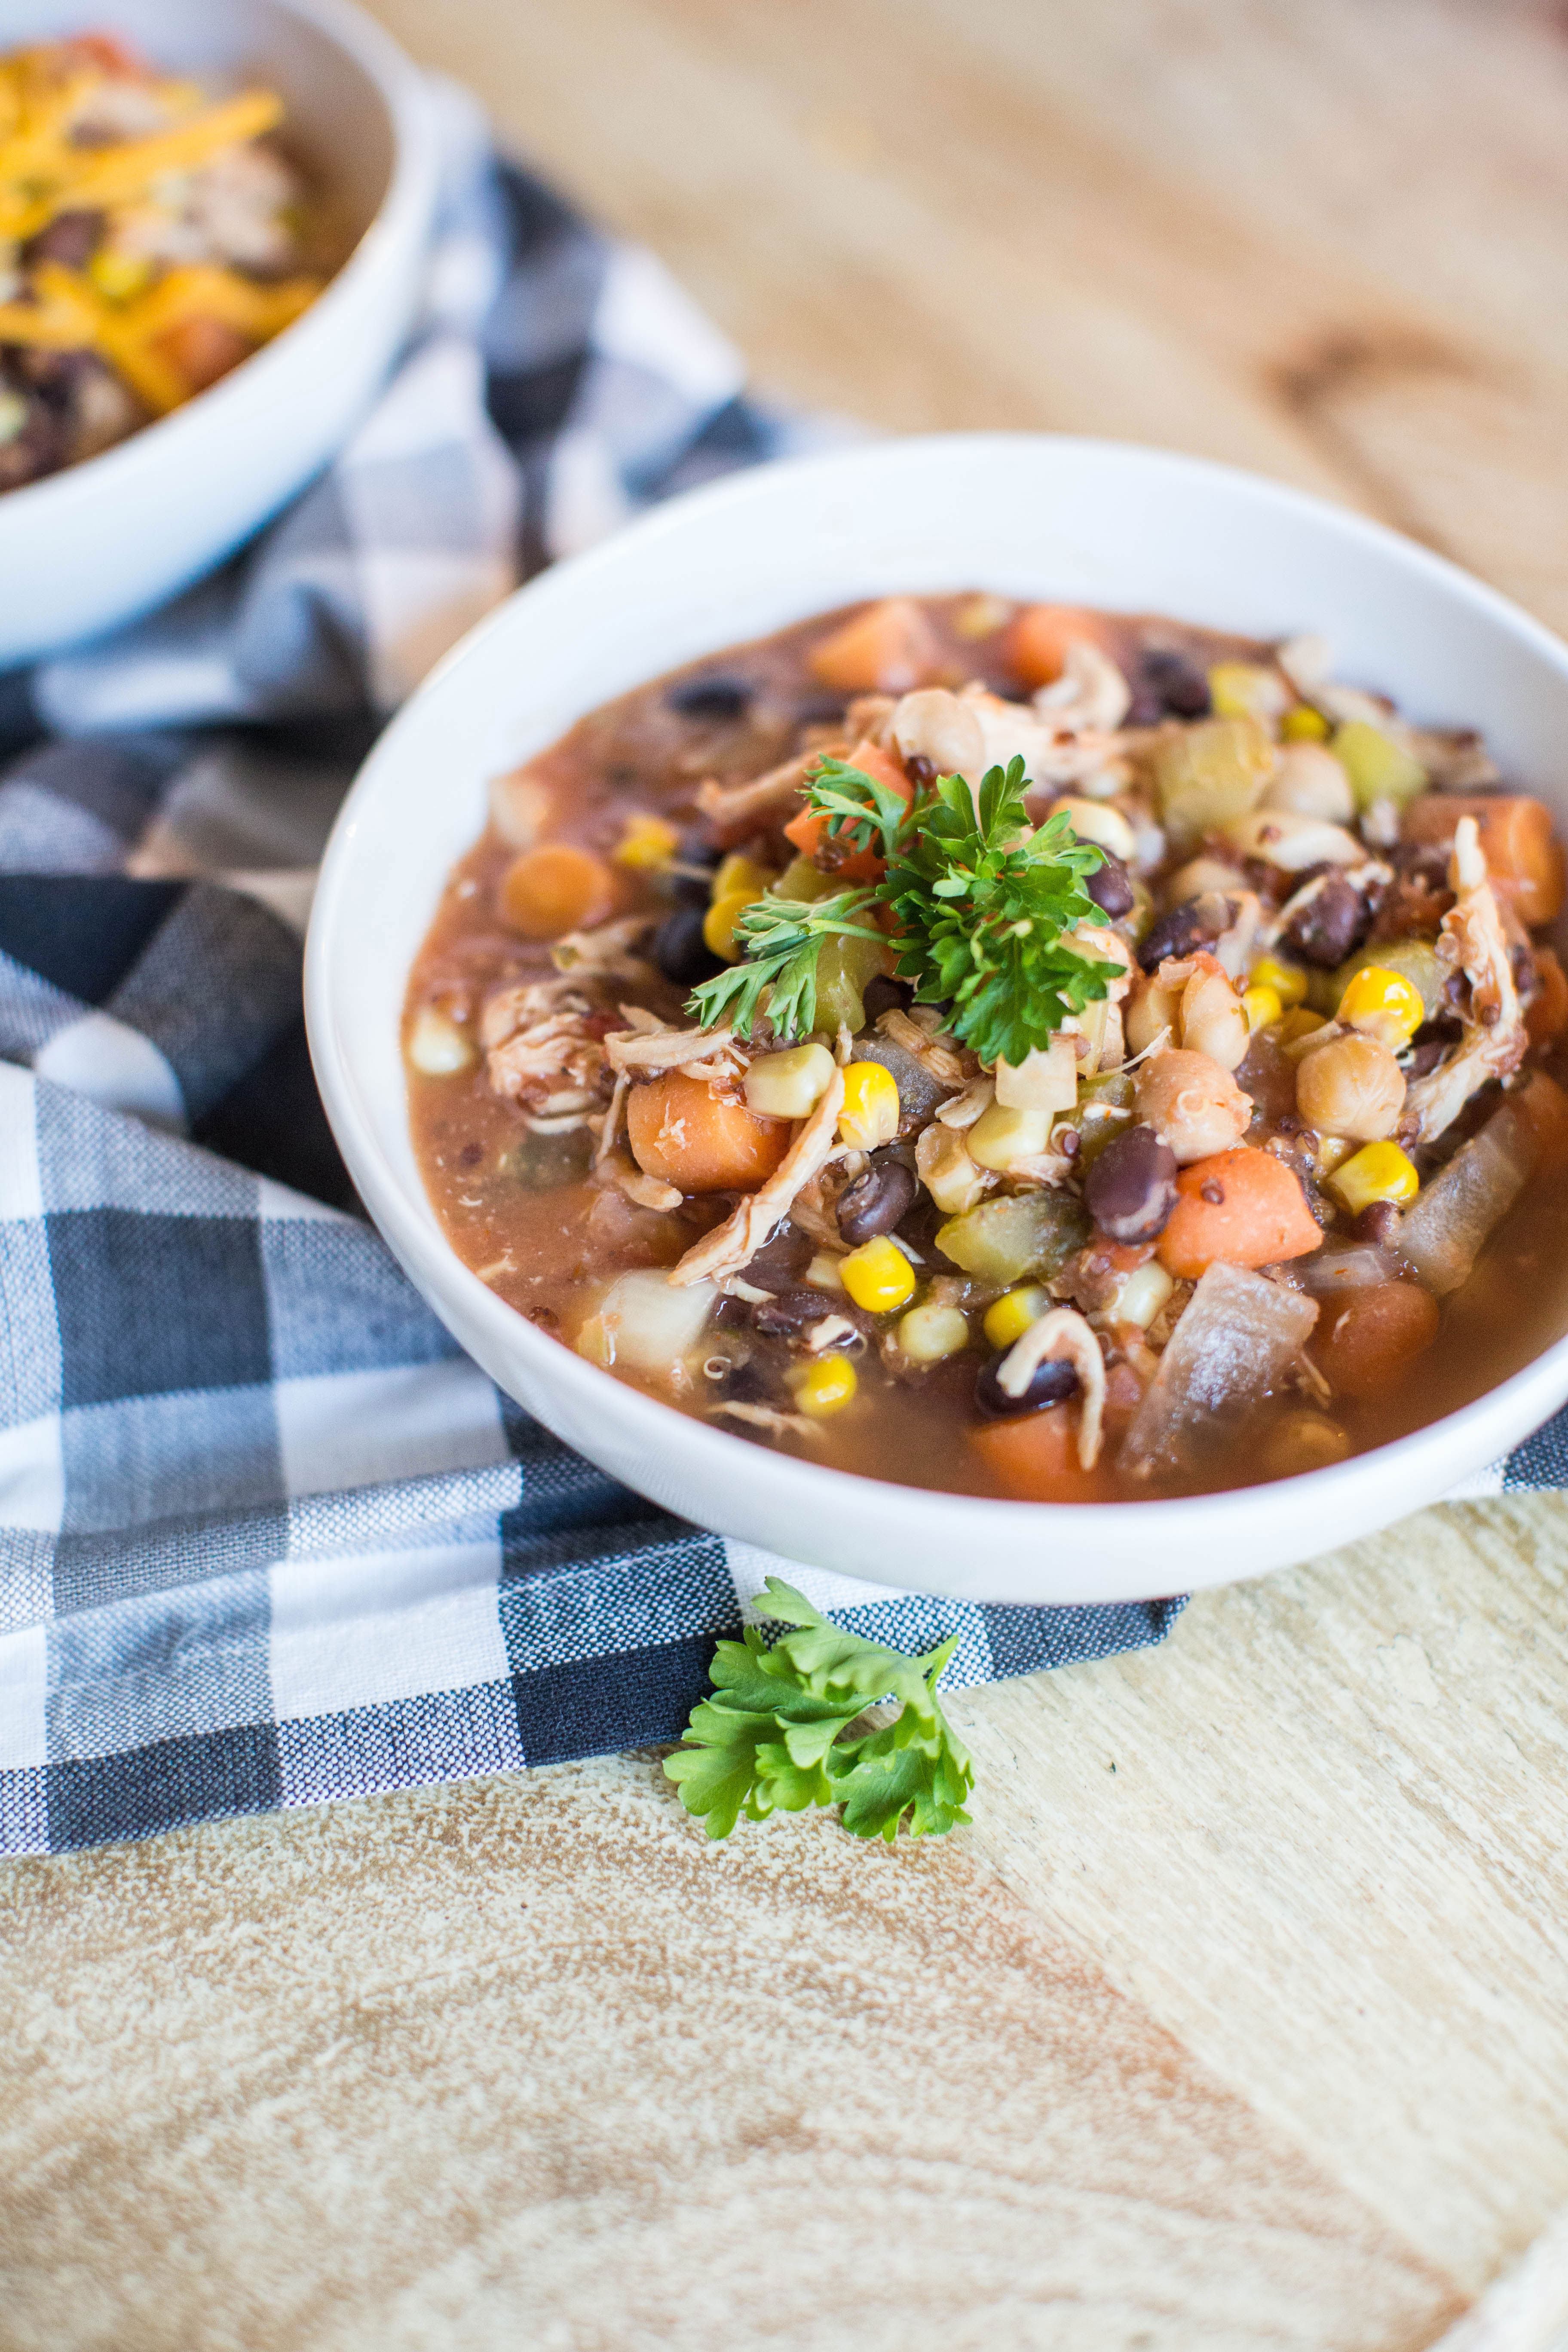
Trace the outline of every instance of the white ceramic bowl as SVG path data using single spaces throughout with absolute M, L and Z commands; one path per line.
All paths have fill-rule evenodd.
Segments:
M 325 861 L 308 947 L 306 985 L 311 1045 L 326 1107 L 351 1171 L 382 1232 L 435 1311 L 496 1380 L 552 1430 L 635 1488 L 690 1519 L 787 1556 L 900 1586 L 1020 1603 L 1150 1597 L 1252 1575 L 1354 1538 L 1435 1500 L 1518 1442 L 1568 1397 L 1568 1339 L 1464 1410 L 1384 1448 L 1307 1476 L 1214 1496 L 1098 1506 L 1039 1506 L 921 1492 L 795 1461 L 679 1414 L 595 1369 L 528 1325 L 463 1265 L 441 1234 L 411 1151 L 398 1036 L 405 979 L 451 864 L 482 829 L 486 777 L 552 740 L 587 709 L 674 666 L 834 605 L 881 593 L 971 587 L 1171 614 L 1272 637 L 1310 626 L 1331 635 L 1348 677 L 1379 685 L 1422 719 L 1481 725 L 1507 772 L 1568 818 L 1568 648 L 1488 588 L 1388 530 L 1262 479 L 1152 450 L 1068 439 L 990 435 L 901 441 L 742 475 L 678 501 L 516 594 L 450 654 L 380 741 L 345 804 Z
M 0 498 L 0 669 L 94 636 L 144 612 L 210 569 L 271 516 L 331 457 L 369 404 L 414 317 L 433 214 L 438 171 L 434 131 L 421 79 L 390 38 L 345 0 L 118 0 L 102 18 L 156 64 L 226 88 L 257 81 L 279 89 L 287 106 L 283 137 L 321 180 L 356 241 L 348 260 L 312 306 L 268 345 L 190 403 L 94 458 Z M 60 37 L 100 20 L 85 0 L 20 0 L 4 12 L 0 44 Z

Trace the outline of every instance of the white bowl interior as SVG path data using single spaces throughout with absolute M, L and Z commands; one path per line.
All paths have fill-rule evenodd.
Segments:
M 894 443 L 733 478 L 677 503 L 523 590 L 451 654 L 380 742 L 346 805 L 326 860 L 312 929 L 306 982 L 312 1043 L 330 1116 L 366 1202 L 416 1282 L 489 1370 L 573 1444 L 685 1515 L 797 1557 L 892 1581 L 1016 1601 L 1147 1595 L 1257 1571 L 1367 1531 L 1438 1496 L 1524 1434 L 1568 1395 L 1568 1344 L 1559 1343 L 1500 1388 L 1433 1428 L 1302 1481 L 1169 1503 L 1073 1507 L 986 1503 L 899 1488 L 785 1460 L 659 1407 L 542 1339 L 467 1273 L 440 1235 L 410 1148 L 397 1028 L 407 973 L 451 864 L 482 828 L 488 777 L 547 743 L 594 705 L 679 664 L 866 594 L 969 587 L 1154 612 L 1268 636 L 1321 629 L 1338 647 L 1342 677 L 1386 688 L 1420 720 L 1480 726 L 1510 778 L 1542 796 L 1568 825 L 1568 649 L 1491 591 L 1393 533 L 1300 495 L 1210 464 L 1113 445 L 1000 434 Z

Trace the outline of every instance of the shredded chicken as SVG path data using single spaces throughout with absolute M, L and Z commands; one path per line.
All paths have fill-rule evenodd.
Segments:
M 1037 1319 L 1015 1342 L 996 1371 L 998 1384 L 1008 1397 L 1022 1399 L 1039 1366 L 1047 1361 L 1068 1361 L 1078 1374 L 1080 1398 L 1078 1447 L 1080 1467 L 1092 1470 L 1100 1452 L 1105 1390 L 1105 1365 L 1097 1338 L 1082 1314 L 1069 1307 L 1055 1307 Z
M 726 1416 L 762 1429 L 773 1435 L 794 1434 L 816 1440 L 822 1435 L 821 1424 L 802 1414 L 791 1413 L 759 1405 L 739 1402 L 726 1402 L 711 1408 L 711 1417 Z
M 806 1328 L 804 1334 L 805 1348 L 815 1353 L 848 1343 L 863 1344 L 865 1335 L 857 1324 L 842 1315 L 830 1314 Z
M 597 975 L 645 982 L 655 975 L 654 966 L 631 952 L 633 944 L 655 928 L 658 919 L 656 914 L 643 913 L 622 918 L 592 929 L 566 934 L 552 944 L 550 956 L 558 971 L 578 980 Z
M 616 1148 L 605 1154 L 595 1171 L 601 1181 L 612 1181 L 628 1200 L 639 1206 L 658 1212 L 669 1212 L 680 1206 L 683 1196 L 679 1189 L 643 1171 L 631 1158 L 630 1154 Z
M 1121 739 L 1110 730 L 1082 724 L 1072 704 L 1045 712 L 1028 705 L 1007 702 L 979 685 L 965 686 L 957 698 L 980 719 L 984 763 L 1006 766 L 1015 756 L 1023 758 L 1026 783 L 1064 786 L 1079 782 L 1091 788 L 1096 797 L 1104 797 L 1131 781 Z
M 995 1086 L 994 1078 L 983 1076 L 972 1081 L 960 1094 L 950 1098 L 937 1108 L 933 1117 L 944 1126 L 965 1132 L 974 1126 L 994 1100 Z
M 499 992 L 484 1007 L 479 1026 L 480 1045 L 487 1051 L 487 1077 L 494 1093 L 524 1108 L 531 1120 L 571 1117 L 584 1124 L 586 1112 L 604 1098 L 605 1062 L 603 1045 L 586 1026 L 594 1010 L 590 999 L 565 980 L 522 983 Z
M 1131 687 L 1121 671 L 1098 646 L 1079 637 L 1068 642 L 1061 676 L 1032 697 L 1035 711 L 1055 727 L 1110 734 L 1121 728 L 1132 701 Z
M 630 1081 L 626 1073 L 618 1073 L 616 1077 L 610 1103 L 601 1121 L 595 1154 L 595 1166 L 605 1165 L 616 1152 L 625 1120 L 625 1107 Z
M 683 1256 L 667 1278 L 676 1286 L 685 1286 L 721 1273 L 737 1271 L 748 1264 L 786 1214 L 800 1190 L 821 1171 L 837 1149 L 837 1128 L 845 1096 L 844 1076 L 837 1066 L 810 1117 L 800 1126 L 781 1164 L 756 1192 L 742 1200 L 731 1215 Z
M 954 1089 L 966 1086 L 970 1074 L 955 1051 L 934 1036 L 928 1028 L 906 1012 L 894 1008 L 881 1014 L 876 1025 L 881 1034 L 918 1060 L 933 1083 Z
M 717 844 L 727 846 L 792 815 L 806 776 L 825 754 L 818 749 L 793 755 L 788 761 L 743 783 L 727 787 L 710 778 L 699 785 L 694 798 Z M 834 747 L 846 754 L 848 744 Z
M 612 1032 L 604 1040 L 605 1055 L 611 1068 L 617 1073 L 650 1075 L 674 1068 L 689 1068 L 731 1050 L 734 1034 L 729 1026 L 713 1030 L 662 1028 L 638 1029 Z
M 1444 1133 L 1470 1097 L 1491 1079 L 1506 1076 L 1519 1066 L 1529 1045 L 1523 1013 L 1511 967 L 1506 927 L 1491 886 L 1475 818 L 1466 815 L 1458 824 L 1449 869 L 1450 886 L 1458 895 L 1439 933 L 1436 954 L 1446 971 L 1462 973 L 1469 987 L 1458 1008 L 1463 1035 L 1448 1059 L 1408 1087 L 1402 1123 L 1425 1143 Z

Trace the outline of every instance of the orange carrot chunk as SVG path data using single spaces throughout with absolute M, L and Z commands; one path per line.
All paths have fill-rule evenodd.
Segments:
M 1561 1087 L 1542 1071 L 1533 1072 L 1522 1087 L 1506 1097 L 1507 1104 L 1526 1123 L 1536 1154 L 1534 1173 L 1561 1171 L 1568 1162 L 1568 1097 Z
M 996 1486 L 1009 1496 L 1032 1501 L 1080 1502 L 1108 1499 L 1110 1490 L 1104 1455 L 1092 1472 L 1083 1472 L 1078 1459 L 1078 1409 L 1068 1402 L 1027 1414 L 979 1425 L 968 1431 L 970 1443 Z
M 1239 1145 L 1191 1164 L 1177 1178 L 1178 1201 L 1158 1244 L 1160 1259 L 1169 1272 L 1180 1279 L 1197 1279 L 1215 1263 L 1251 1268 L 1291 1259 L 1320 1248 L 1323 1235 L 1310 1210 L 1300 1181 L 1290 1168 L 1268 1151 Z
M 500 885 L 500 909 L 507 923 L 528 938 L 547 940 L 602 921 L 611 913 L 616 895 L 614 877 L 605 862 L 592 853 L 570 844 L 553 843 L 525 852 L 508 867 Z
M 868 739 L 858 744 L 848 756 L 848 763 L 895 791 L 908 803 L 913 799 L 913 791 L 897 760 Z M 828 817 L 820 811 L 805 808 L 784 827 L 784 835 L 804 856 L 816 856 L 827 836 Z M 877 879 L 883 872 L 885 861 L 872 845 L 861 850 L 848 850 L 841 862 L 834 864 L 832 871 L 847 882 Z
M 1539 1046 L 1558 1036 L 1568 1024 L 1568 978 L 1555 951 L 1548 947 L 1533 950 L 1538 988 L 1526 1011 L 1526 1028 L 1532 1045 Z
M 1006 656 L 1010 665 L 1031 690 L 1054 682 L 1063 672 L 1068 646 L 1075 641 L 1098 642 L 1100 631 L 1096 617 L 1078 608 L 1044 604 L 1028 606 L 1015 619 L 1007 634 Z
M 1432 793 L 1421 796 L 1407 805 L 1401 826 L 1405 840 L 1438 845 L 1451 843 L 1460 817 L 1469 814 L 1477 820 L 1480 844 L 1493 884 L 1526 926 L 1534 927 L 1554 920 L 1564 903 L 1564 853 L 1554 834 L 1551 814 L 1541 801 L 1523 795 L 1466 795 Z
M 643 1171 L 689 1194 L 757 1188 L 778 1166 L 789 1146 L 790 1122 L 758 1117 L 742 1103 L 717 1094 L 705 1081 L 676 1072 L 631 1089 L 627 1098 L 627 1122 L 632 1152 Z
M 822 684 L 847 694 L 871 692 L 900 694 L 931 680 L 940 666 L 940 649 L 930 621 L 919 604 L 909 598 L 889 598 L 857 614 L 816 646 L 810 657 L 811 673 Z
M 1334 1391 L 1357 1399 L 1387 1396 L 1409 1366 L 1432 1345 L 1438 1330 L 1439 1310 L 1435 1297 L 1415 1282 L 1393 1281 L 1355 1288 L 1338 1304 L 1325 1303 L 1310 1351 Z

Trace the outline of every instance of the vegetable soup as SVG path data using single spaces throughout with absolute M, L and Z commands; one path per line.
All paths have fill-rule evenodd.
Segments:
M 491 786 L 489 828 L 453 873 L 409 983 L 404 1035 L 415 1143 L 431 1199 L 460 1257 L 520 1313 L 610 1373 L 750 1442 L 908 1485 L 1037 1500 L 1128 1500 L 1257 1483 L 1332 1464 L 1468 1402 L 1561 1334 L 1568 1101 L 1558 1083 L 1568 982 L 1546 936 L 1563 903 L 1563 856 L 1542 803 L 1509 788 L 1474 732 L 1425 728 L 1366 688 L 1340 683 L 1321 639 L 1268 645 L 1152 619 L 970 594 L 885 600 L 805 622 L 624 695 Z

